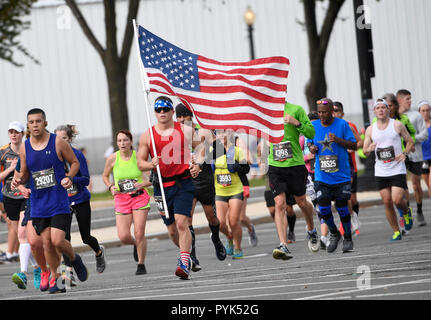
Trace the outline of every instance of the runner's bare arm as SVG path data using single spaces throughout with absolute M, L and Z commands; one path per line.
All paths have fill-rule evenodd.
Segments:
M 11 188 L 16 189 L 19 184 L 23 184 L 27 183 L 29 176 L 28 168 L 26 164 L 26 158 L 25 147 L 24 143 L 23 143 L 20 148 L 19 152 L 21 165 L 20 172 L 15 175 L 14 173 L 14 177 L 12 181 Z
M 375 150 L 376 145 L 373 143 L 372 142 L 371 135 L 372 137 L 372 126 L 369 126 L 366 131 L 365 133 L 365 137 L 363 149 L 364 154 L 368 155 Z
M 149 171 L 153 169 L 157 166 L 158 162 L 158 158 L 152 159 L 152 161 L 148 161 L 148 160 L 150 153 L 150 135 L 148 130 L 141 135 L 139 142 L 139 144 L 137 156 L 137 162 L 139 170 L 144 171 Z
M 407 153 L 411 152 L 413 147 L 414 147 L 414 142 L 407 130 L 405 126 L 400 122 L 399 121 L 395 121 L 395 128 L 396 130 L 404 140 L 406 142 L 405 153 Z
M 111 190 L 111 187 L 115 188 L 111 182 L 110 180 L 110 176 L 114 166 L 116 158 L 116 153 L 112 153 L 106 160 L 104 170 L 102 174 L 102 179 L 109 191 L 114 192 L 116 191 Z

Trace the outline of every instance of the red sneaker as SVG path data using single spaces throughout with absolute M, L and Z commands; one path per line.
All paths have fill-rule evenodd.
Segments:
M 45 291 L 48 290 L 49 286 L 49 282 L 50 272 L 49 270 L 45 272 L 43 272 L 42 271 L 41 276 L 40 289 L 41 291 Z

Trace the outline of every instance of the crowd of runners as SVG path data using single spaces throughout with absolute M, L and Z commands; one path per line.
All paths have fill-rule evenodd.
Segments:
M 274 259 L 288 260 L 293 257 L 287 246 L 296 241 L 294 204 L 298 206 L 305 220 L 308 248 L 312 253 L 323 249 L 332 254 L 342 242 L 343 253 L 354 250 L 354 235 L 359 235 L 360 222 L 358 217 L 360 205 L 357 198 L 358 173 L 356 151 L 363 157 L 375 158 L 375 180 L 385 208 L 386 218 L 393 232 L 388 241 L 399 241 L 412 230 L 413 220 L 420 226 L 427 224 L 423 216 L 421 178 L 430 186 L 431 142 L 430 102 L 421 101 L 416 109 L 411 107 L 411 92 L 401 89 L 395 94 L 386 94 L 374 104 L 375 117 L 369 127 L 359 132 L 355 124 L 345 121 L 343 104 L 325 97 L 316 102 L 317 112 L 308 113 L 299 105 L 286 103 L 284 111 L 285 134 L 281 143 L 273 144 L 261 138 L 254 154 L 246 141 L 232 130 L 208 130 L 195 123 L 193 113 L 182 104 L 175 105 L 169 97 L 159 96 L 153 104 L 157 123 L 140 136 L 137 151 L 133 147 L 133 134 L 127 130 L 121 130 L 116 134 L 117 151 L 106 157 L 102 180 L 114 198 L 117 233 L 122 244 L 133 246 L 133 257 L 137 264 L 136 275 L 147 274 L 145 263 L 147 248 L 145 229 L 152 199 L 155 203 L 172 242 L 178 249 L 177 262 L 172 271 L 181 279 L 189 279 L 191 273 L 202 269 L 198 259 L 193 221 L 196 204 L 200 203 L 207 219 L 216 258 L 221 261 L 229 257 L 234 260 L 243 258 L 243 227 L 247 232 L 250 245 L 258 246 L 258 239 L 255 228 L 246 214 L 247 200 L 250 196 L 248 173 L 256 161 L 266 176 L 265 201 L 275 224 L 275 233 L 280 241 L 271 254 Z M 105 249 L 91 233 L 90 178 L 87 161 L 83 152 L 72 146 L 78 130 L 73 125 L 59 125 L 51 134 L 47 129 L 47 116 L 42 109 L 35 108 L 28 111 L 25 125 L 19 121 L 10 122 L 8 129 L 9 142 L 0 149 L 2 192 L 1 210 L 6 212 L 8 228 L 8 251 L 0 254 L 0 263 L 20 262 L 20 270 L 10 276 L 19 289 L 27 289 L 28 268 L 31 263 L 34 287 L 52 294 L 66 291 L 66 284 L 77 285 L 76 278 L 86 282 L 89 273 L 82 259 L 72 248 L 70 228 L 73 214 L 77 220 L 82 241 L 94 251 L 97 273 L 103 273 L 107 265 Z M 407 170 L 411 177 L 416 205 L 415 220 L 411 210 L 407 180 Z M 333 205 L 339 216 L 340 224 L 336 225 L 333 213 Z

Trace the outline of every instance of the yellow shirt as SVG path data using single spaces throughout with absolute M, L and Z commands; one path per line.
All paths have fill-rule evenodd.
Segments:
M 217 158 L 215 162 L 214 180 L 216 195 L 221 196 L 232 196 L 243 192 L 243 186 L 240 178 L 239 177 L 238 173 L 231 173 L 227 168 L 227 163 L 226 154 Z M 237 147 L 235 147 L 235 154 L 234 159 L 237 161 L 244 161 L 245 158 L 243 152 Z

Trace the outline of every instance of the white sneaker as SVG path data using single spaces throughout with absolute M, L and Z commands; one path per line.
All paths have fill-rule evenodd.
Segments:
M 354 213 L 351 216 L 351 224 L 352 234 L 355 234 L 357 229 L 359 231 L 361 224 L 359 220 L 358 216 L 356 212 L 352 212 Z

